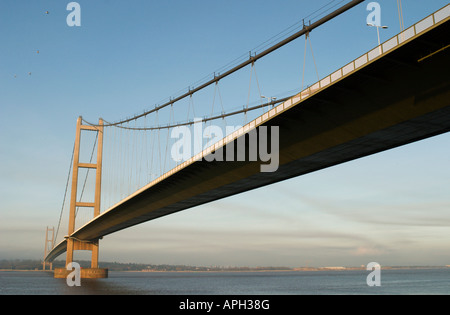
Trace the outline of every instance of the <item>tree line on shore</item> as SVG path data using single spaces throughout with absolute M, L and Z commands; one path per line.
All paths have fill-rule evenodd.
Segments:
M 160 264 L 160 265 L 136 263 L 101 262 L 98 264 L 102 268 L 106 268 L 110 271 L 187 271 L 255 271 L 262 270 L 266 271 L 273 270 L 292 270 L 291 268 L 285 267 L 234 267 L 212 266 L 198 266 L 178 265 Z M 43 264 L 42 260 L 20 259 L 4 259 L 0 261 L 0 270 L 43 270 Z M 61 260 L 55 260 L 53 263 L 53 268 L 63 268 L 65 265 L 65 261 Z M 90 261 L 77 261 L 82 268 L 90 268 Z

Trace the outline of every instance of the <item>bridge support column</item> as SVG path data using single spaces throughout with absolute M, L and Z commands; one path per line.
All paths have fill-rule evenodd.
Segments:
M 81 240 L 71 237 L 75 230 L 76 209 L 80 207 L 91 207 L 94 211 L 94 217 L 100 215 L 101 186 L 102 164 L 103 134 L 103 120 L 100 118 L 98 126 L 92 126 L 82 125 L 82 118 L 78 117 L 77 123 L 74 152 L 71 195 L 70 211 L 69 216 L 69 225 L 67 241 L 66 266 L 74 260 L 74 251 L 79 250 L 88 250 L 92 252 L 91 261 L 91 268 L 83 268 L 81 274 L 81 278 L 106 278 L 109 270 L 100 268 L 98 263 L 99 257 L 99 240 Z M 93 203 L 77 201 L 78 172 L 80 168 L 96 169 L 95 195 Z M 97 132 L 97 159 L 95 164 L 87 163 L 80 163 L 79 159 L 80 153 L 80 142 L 82 130 L 92 131 Z M 57 268 L 55 271 L 55 277 L 59 278 L 67 276 L 71 271 L 64 268 Z
M 51 228 L 47 227 L 46 231 L 46 235 L 44 251 L 43 270 L 46 270 L 46 267 L 49 266 L 49 270 L 52 270 L 52 262 L 49 262 L 45 261 L 45 258 L 49 252 L 50 252 L 53 247 L 54 243 L 54 228 Z M 51 231 L 51 235 L 50 233 Z

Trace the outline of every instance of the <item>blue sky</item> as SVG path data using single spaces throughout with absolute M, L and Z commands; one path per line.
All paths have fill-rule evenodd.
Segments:
M 118 1 L 114 0 L 78 1 L 81 7 L 81 27 L 69 27 L 66 23 L 68 1 L 45 1 L 3 0 L 0 4 L 0 192 L 0 258 L 42 258 L 45 226 L 57 226 L 74 139 L 76 118 L 81 115 L 93 123 L 100 117 L 112 122 L 139 113 L 172 96 L 239 57 L 245 56 L 255 48 L 330 2 L 326 1 L 235 1 Z M 140 225 L 103 238 L 100 251 L 101 260 L 131 262 L 211 265 L 358 266 L 375 260 L 382 265 L 450 265 L 448 241 L 450 235 L 449 188 L 450 136 L 446 134 L 196 208 Z M 311 41 L 320 78 L 325 76 L 377 45 L 376 29 L 366 26 L 366 2 L 312 32 Z M 301 87 L 305 41 L 303 37 L 256 63 L 255 68 L 262 93 L 266 95 L 284 95 Z M 248 100 L 250 71 L 248 67 L 219 84 L 226 108 L 241 108 Z M 437 0 L 429 1 L 403 0 L 404 23 L 407 27 L 444 6 L 448 1 Z M 383 42 L 400 31 L 396 1 L 381 0 L 382 24 L 390 27 L 380 33 Z M 198 112 L 210 113 L 211 88 L 195 100 Z M 305 84 L 312 84 L 317 78 L 308 46 Z M 185 118 L 187 101 L 183 101 L 176 110 L 177 115 Z M 253 80 L 251 102 L 259 101 Z

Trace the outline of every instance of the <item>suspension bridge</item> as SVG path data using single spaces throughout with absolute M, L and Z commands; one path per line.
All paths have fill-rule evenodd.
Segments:
M 364 0 L 355 0 L 336 10 L 285 39 L 257 54 L 249 54 L 248 59 L 220 73 L 172 99 L 150 110 L 126 119 L 112 123 L 101 119 L 94 123 L 77 118 L 76 135 L 64 199 L 57 229 L 49 238 L 47 230 L 44 266 L 66 252 L 66 265 L 73 261 L 73 253 L 77 250 L 92 250 L 92 265 L 85 277 L 106 277 L 108 272 L 98 267 L 99 240 L 108 235 L 135 225 L 230 196 L 407 144 L 450 131 L 450 81 L 446 69 L 450 68 L 449 48 L 450 18 L 450 5 L 445 6 L 323 78 L 318 78 L 317 82 L 294 93 L 277 98 L 263 96 L 259 90 L 260 102 L 229 111 L 224 110 L 220 88 L 221 80 L 246 67 L 251 67 L 251 80 L 259 89 L 254 62 L 301 36 L 305 36 L 305 51 L 311 31 L 359 4 Z M 214 88 L 211 113 L 196 119 L 194 96 L 209 87 Z M 200 138 L 198 147 L 187 151 L 188 144 L 173 137 L 173 130 L 183 130 L 192 135 L 210 139 L 205 146 Z M 232 121 L 242 124 L 224 132 L 213 128 L 212 121 L 229 126 Z M 66 219 L 64 210 L 70 187 L 70 204 Z M 176 104 L 182 104 L 187 112 L 173 111 Z M 180 159 L 180 147 L 192 154 Z M 67 275 L 66 269 L 55 272 L 55 277 Z M 89 178 L 89 171 L 95 171 L 95 176 Z

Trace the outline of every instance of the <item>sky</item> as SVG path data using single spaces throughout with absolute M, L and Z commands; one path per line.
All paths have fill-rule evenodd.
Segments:
M 46 227 L 58 224 L 75 134 L 76 119 L 80 116 L 94 123 L 101 117 L 108 121 L 117 121 L 147 110 L 217 72 L 232 61 L 247 59 L 249 51 L 256 52 L 291 33 L 284 30 L 298 30 L 304 18 L 315 20 L 328 9 L 346 2 L 325 0 L 317 1 L 296 0 L 158 1 L 79 0 L 82 25 L 70 27 L 66 22 L 68 1 L 49 1 L 1 0 L 0 5 L 0 145 L 0 259 L 42 259 Z M 204 205 L 152 221 L 106 236 L 100 243 L 100 261 L 134 262 L 138 263 L 237 266 L 361 266 L 374 261 L 384 265 L 450 265 L 450 205 L 450 134 L 445 134 Z M 220 90 L 226 109 L 240 108 L 248 102 L 260 102 L 255 77 L 263 94 L 269 96 L 281 96 L 317 81 L 314 61 L 320 78 L 324 77 L 377 45 L 376 29 L 366 26 L 368 0 L 312 32 L 304 64 L 305 41 L 302 37 L 256 63 L 254 69 L 246 68 L 220 83 Z M 448 1 L 402 0 L 405 28 L 444 6 Z M 380 0 L 382 24 L 390 27 L 380 31 L 381 40 L 385 41 L 400 31 L 396 0 Z M 195 98 L 197 113 L 211 114 L 212 89 Z M 176 110 L 177 117 L 186 117 L 186 101 L 181 101 Z M 88 259 L 87 253 L 75 253 L 75 259 Z

